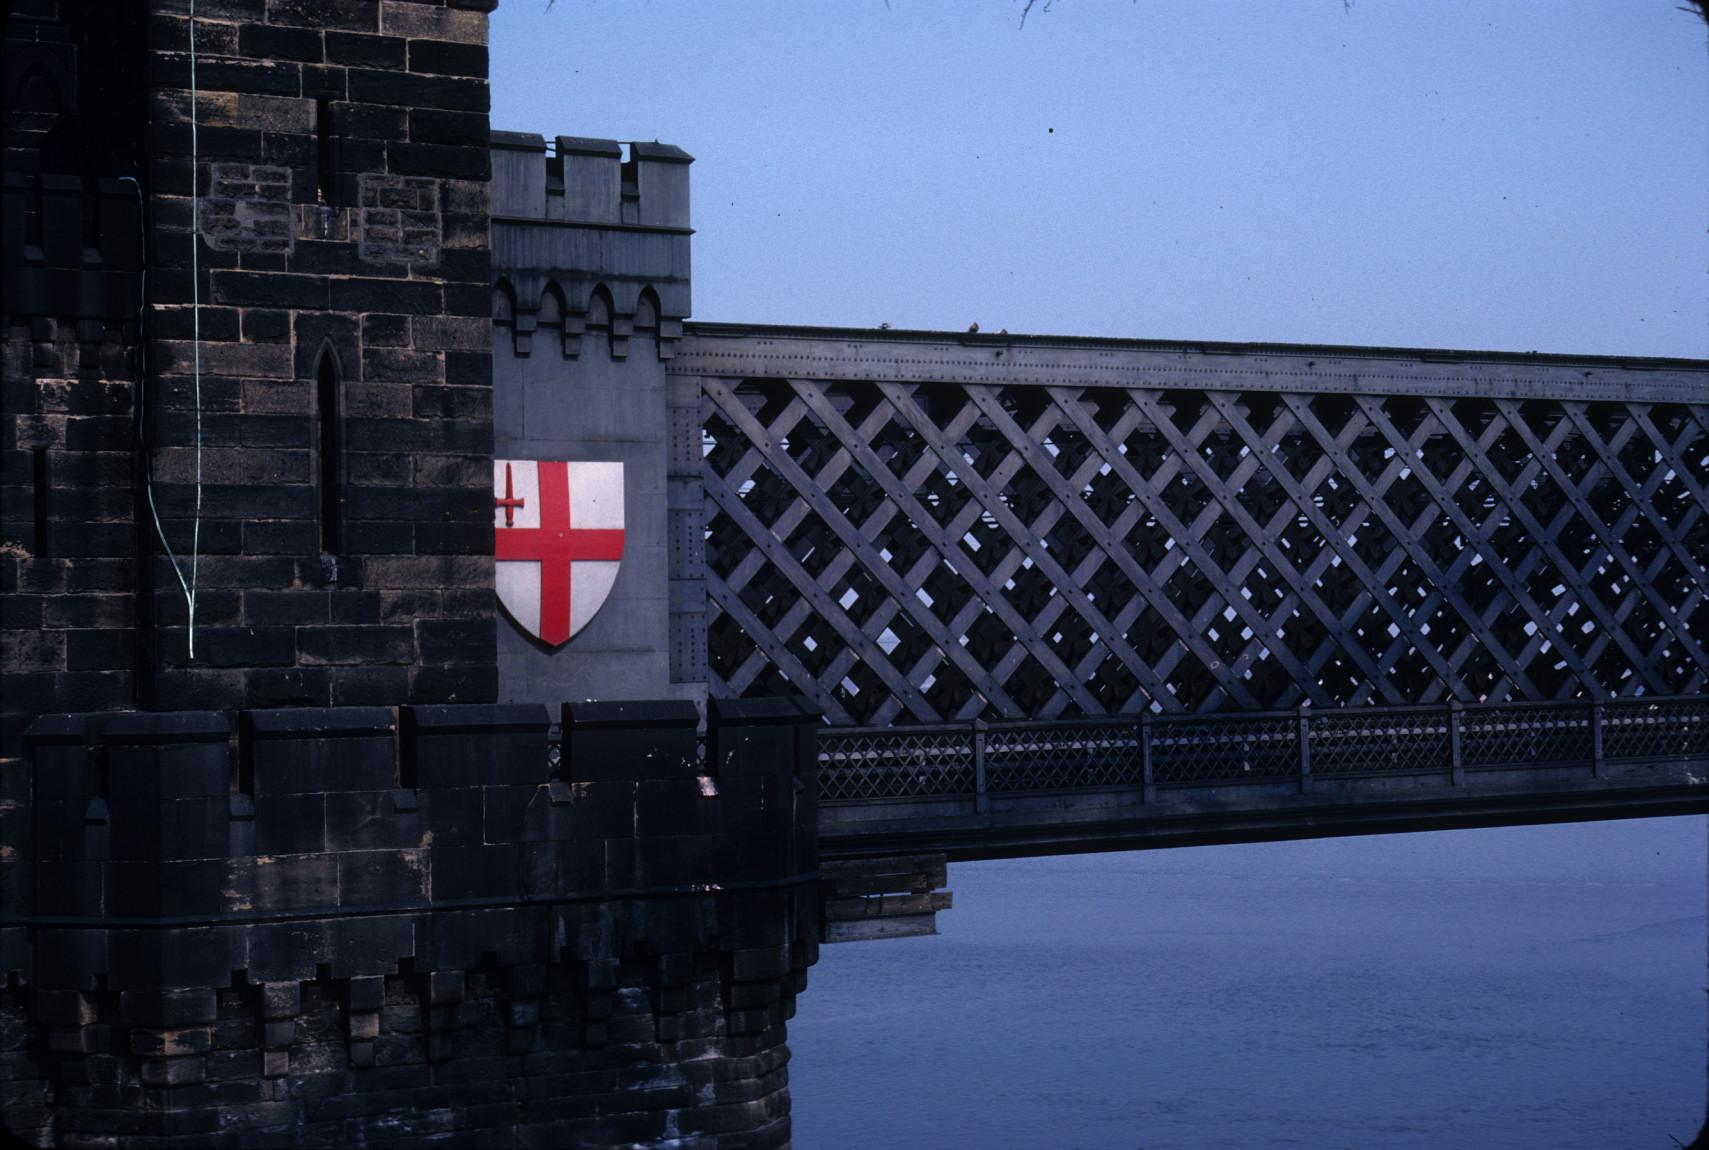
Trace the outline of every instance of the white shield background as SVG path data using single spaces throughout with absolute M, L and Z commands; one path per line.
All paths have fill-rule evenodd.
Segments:
M 617 462 L 567 462 L 571 530 L 621 530 L 624 526 L 623 463 Z M 494 580 L 499 601 L 518 626 L 537 639 L 541 636 L 542 564 L 534 560 L 497 560 Z M 506 527 L 505 507 L 494 505 L 495 532 L 541 526 L 539 461 L 494 459 L 494 500 L 506 495 L 506 466 L 510 467 L 510 496 L 524 502 L 513 510 L 512 527 Z M 593 618 L 611 593 L 621 561 L 575 560 L 570 565 L 569 637 L 573 637 Z

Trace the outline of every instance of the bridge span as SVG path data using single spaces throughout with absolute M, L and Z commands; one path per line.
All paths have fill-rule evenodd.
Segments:
M 682 649 L 715 698 L 802 694 L 821 712 L 819 829 L 831 936 L 862 922 L 880 935 L 931 926 L 944 860 L 1709 810 L 1709 365 L 1699 362 L 1415 349 L 1185 343 L 690 324 L 670 366 L 677 599 L 704 605 Z
M 1041 722 L 973 722 L 904 728 L 828 728 L 819 735 L 819 852 L 825 869 L 825 932 L 831 942 L 933 933 L 936 912 L 949 908 L 948 861 L 1524 824 L 1709 813 L 1709 697 L 1684 696 L 1615 701 L 1345 709 Z

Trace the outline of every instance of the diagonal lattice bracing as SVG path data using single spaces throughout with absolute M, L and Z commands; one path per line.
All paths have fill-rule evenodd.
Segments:
M 1583 699 L 1592 702 L 1696 692 L 1709 680 L 1709 414 L 1703 404 L 1485 390 L 1472 386 L 1410 396 L 1397 389 L 1143 387 L 1124 377 L 1097 384 L 897 376 L 895 369 L 869 382 L 839 371 L 801 378 L 702 375 L 710 673 L 715 694 L 807 693 L 836 724 L 860 726 L 1294 708 Z M 1374 713 L 1312 736 L 1323 774 L 1397 772 L 1446 735 Z M 1579 754 L 1588 718 L 1534 723 L 1517 711 L 1466 731 L 1469 765 Z M 1238 745 L 1246 778 L 1285 737 L 1279 731 L 1165 745 L 1187 771 L 1222 770 Z M 1084 763 L 1132 762 L 1131 746 L 1070 739 Z M 1058 751 L 1020 749 L 1043 764 L 1032 777 L 1053 780 Z

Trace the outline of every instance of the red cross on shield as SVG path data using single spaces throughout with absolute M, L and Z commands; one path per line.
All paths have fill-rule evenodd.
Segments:
M 499 459 L 494 461 L 495 584 L 500 603 L 522 629 L 552 647 L 560 646 L 586 626 L 607 599 L 617 577 L 624 546 L 623 464 L 616 462 L 572 462 Z

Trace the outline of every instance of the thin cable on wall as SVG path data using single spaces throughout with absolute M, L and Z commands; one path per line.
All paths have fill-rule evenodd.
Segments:
M 191 223 L 193 357 L 193 398 L 195 413 L 195 503 L 193 520 L 190 581 L 185 591 L 187 604 L 187 655 L 189 662 L 194 660 L 195 615 L 198 582 L 200 522 L 203 498 L 202 469 L 202 428 L 199 279 L 199 179 L 197 58 L 195 39 L 195 0 L 190 0 L 188 11 L 190 91 L 190 119 L 192 158 Z
M 140 353 L 137 392 L 137 434 L 142 453 L 144 493 L 157 535 L 183 590 L 191 619 L 193 620 L 195 594 L 166 536 L 155 501 L 151 450 L 146 435 L 148 361 L 147 350 L 147 269 L 145 264 L 139 278 L 138 316 Z M 135 177 L 125 176 L 120 181 L 130 183 L 136 188 L 139 212 L 139 243 L 146 252 L 146 227 L 144 221 L 145 202 L 141 184 Z
M 151 451 L 144 431 L 148 369 L 146 317 L 147 313 L 147 275 L 146 262 L 139 279 L 139 336 L 140 356 L 137 406 L 138 436 L 143 456 L 145 496 L 157 535 L 181 587 L 187 607 L 187 659 L 193 662 L 199 559 L 199 535 L 203 495 L 202 472 L 202 409 L 200 384 L 199 225 L 199 190 L 193 182 L 191 194 L 192 226 L 191 230 L 195 499 L 188 578 L 168 539 L 155 502 Z M 194 0 L 189 3 L 190 122 L 193 181 L 198 178 L 199 161 Z M 146 251 L 145 203 L 142 186 L 135 177 L 120 177 L 136 187 L 139 209 L 139 239 L 142 251 Z

